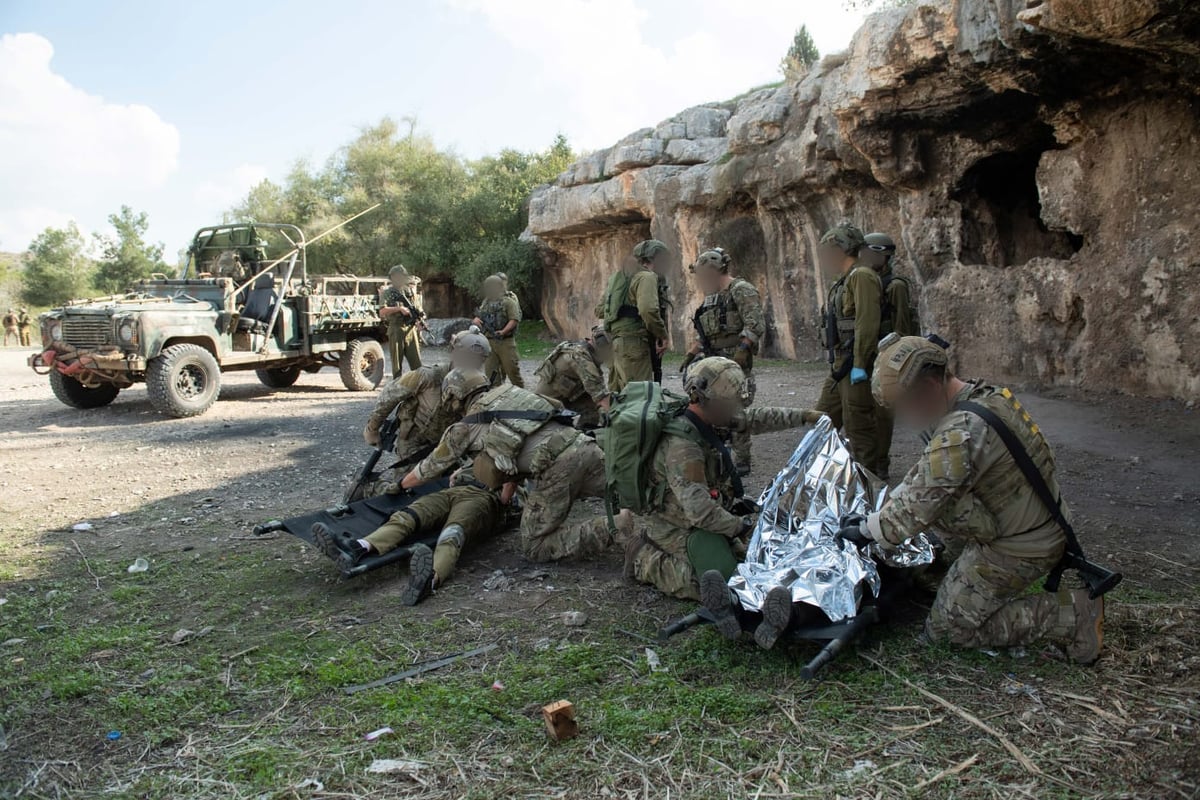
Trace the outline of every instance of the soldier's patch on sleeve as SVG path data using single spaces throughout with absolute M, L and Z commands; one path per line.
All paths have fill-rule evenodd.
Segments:
M 948 430 L 935 434 L 926 449 L 925 455 L 927 478 L 931 485 L 961 485 L 970 479 L 971 470 L 970 434 L 962 430 Z

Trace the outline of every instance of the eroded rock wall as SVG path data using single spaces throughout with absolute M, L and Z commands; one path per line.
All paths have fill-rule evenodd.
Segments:
M 845 53 L 826 58 L 803 80 L 687 111 L 582 160 L 531 198 L 530 233 L 545 246 L 547 265 L 543 313 L 555 331 L 567 337 L 586 334 L 608 276 L 641 238 L 652 235 L 670 244 L 680 261 L 671 273 L 673 346 L 682 350 L 690 336 L 686 320 L 697 299 L 685 267 L 706 246 L 721 245 L 764 294 L 770 326 L 766 354 L 792 358 L 818 358 L 817 312 L 829 278 L 818 274 L 814 254 L 821 231 L 843 219 L 892 234 L 900 244 L 900 269 L 918 283 L 923 323 L 954 342 L 956 359 L 966 374 L 1190 398 L 1200 395 L 1200 102 L 1200 7 L 1163 0 L 1046 0 L 1030 8 L 1014 0 L 948 0 L 873 15 Z

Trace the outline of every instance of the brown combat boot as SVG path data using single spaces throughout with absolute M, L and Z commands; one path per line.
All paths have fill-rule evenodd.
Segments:
M 733 598 L 725 578 L 718 570 L 708 570 L 699 577 L 701 603 L 714 619 L 715 628 L 728 640 L 737 640 L 742 632 L 740 622 L 733 607 Z
M 790 623 L 792 610 L 792 595 L 788 588 L 780 586 L 775 586 L 767 593 L 761 610 L 763 617 L 754 634 L 755 641 L 761 649 L 771 649 Z
M 1076 626 L 1073 640 L 1067 645 L 1067 653 L 1072 660 L 1083 665 L 1091 665 L 1099 658 L 1103 643 L 1104 602 L 1103 597 L 1092 599 L 1088 596 L 1087 590 L 1078 590 L 1073 593 L 1073 601 L 1076 617 Z
M 414 606 L 430 594 L 433 587 L 435 574 L 434 569 L 434 555 L 432 550 L 423 543 L 412 546 L 409 565 L 410 581 L 401 594 L 401 600 L 404 605 Z

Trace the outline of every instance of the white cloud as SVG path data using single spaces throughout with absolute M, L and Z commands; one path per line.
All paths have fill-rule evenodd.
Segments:
M 204 181 L 195 190 L 194 197 L 198 210 L 207 212 L 215 219 L 222 212 L 241 201 L 251 189 L 268 177 L 267 167 L 255 164 L 242 164 L 234 168 Z
M 180 146 L 179 130 L 145 105 L 112 103 L 76 87 L 52 70 L 53 45 L 38 34 L 25 33 L 0 36 L 0 188 L 0 235 L 7 250 L 22 247 L 48 225 L 61 224 L 68 214 L 57 210 L 70 203 L 73 208 L 90 209 L 97 206 L 114 212 L 132 193 L 161 187 L 177 169 Z

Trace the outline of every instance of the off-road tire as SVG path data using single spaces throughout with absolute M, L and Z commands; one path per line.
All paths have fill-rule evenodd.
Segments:
M 382 345 L 374 339 L 360 338 L 349 342 L 339 359 L 339 370 L 343 384 L 349 391 L 371 391 L 377 388 L 383 379 L 386 367 L 385 357 Z
M 179 418 L 197 416 L 207 411 L 216 400 L 220 391 L 220 369 L 214 357 L 204 348 L 196 344 L 184 343 L 165 348 L 159 356 L 150 361 L 146 374 L 146 383 L 151 403 L 160 413 Z
M 105 406 L 113 402 L 120 390 L 117 386 L 110 384 L 103 384 L 94 388 L 89 388 L 74 378 L 54 370 L 49 373 L 49 382 L 54 394 L 63 404 L 80 409 L 92 409 Z
M 270 388 L 279 389 L 288 388 L 296 383 L 302 370 L 298 367 L 285 367 L 283 368 L 273 368 L 259 369 L 254 372 L 262 384 Z

